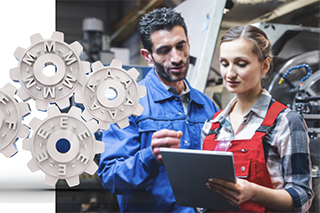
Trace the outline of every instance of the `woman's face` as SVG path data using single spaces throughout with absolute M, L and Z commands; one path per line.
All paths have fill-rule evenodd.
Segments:
M 257 55 L 253 53 L 252 48 L 253 47 L 250 41 L 241 38 L 232 41 L 224 42 L 220 45 L 220 71 L 224 81 L 224 83 L 229 92 L 238 94 L 256 95 L 260 93 L 262 88 L 261 85 L 261 79 L 262 75 L 268 71 L 269 67 L 265 67 L 265 62 L 259 62 Z

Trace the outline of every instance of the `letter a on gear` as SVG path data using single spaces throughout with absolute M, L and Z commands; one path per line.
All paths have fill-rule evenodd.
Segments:
M 30 109 L 28 103 L 22 102 L 18 102 L 14 97 L 14 93 L 15 95 L 17 89 L 12 85 L 8 83 L 2 88 L 0 88 L 0 152 L 8 158 L 14 155 L 17 151 L 16 146 L 15 148 L 15 143 L 18 138 L 26 138 L 29 134 L 29 128 L 22 123 L 23 117 L 30 113 Z
M 84 119 L 88 121 L 93 118 L 99 121 L 100 128 L 105 130 L 108 129 L 111 123 L 116 123 L 121 129 L 129 125 L 128 117 L 132 114 L 136 116 L 140 115 L 143 111 L 143 107 L 139 103 L 139 98 L 146 95 L 146 88 L 137 84 L 136 79 L 139 75 L 139 72 L 134 68 L 127 71 L 122 68 L 122 61 L 114 59 L 109 66 L 105 66 L 99 61 L 92 64 L 92 68 L 93 72 L 89 74 L 82 88 L 83 92 L 75 94 L 75 101 L 84 104 L 85 109 L 82 115 Z
M 94 119 L 86 123 L 81 117 L 81 109 L 76 107 L 71 107 L 68 113 L 61 113 L 56 105 L 48 108 L 48 117 L 42 121 L 37 118 L 33 118 L 30 123 L 30 125 L 34 133 L 32 137 L 24 140 L 23 143 L 23 149 L 30 151 L 33 157 L 27 164 L 32 173 L 41 169 L 45 174 L 45 182 L 49 185 L 55 185 L 58 179 L 65 179 L 70 188 L 80 184 L 79 175 L 85 172 L 93 175 L 99 167 L 93 162 L 95 154 L 104 152 L 104 143 L 96 140 L 94 134 L 99 128 L 97 123 Z
M 63 41 L 64 39 L 64 34 L 60 32 L 54 32 L 49 40 L 44 40 L 40 34 L 36 34 L 30 37 L 31 42 L 31 46 L 27 49 L 19 47 L 15 51 L 14 55 L 19 61 L 18 67 L 14 68 L 10 70 L 10 78 L 15 81 L 19 81 L 21 87 L 18 91 L 18 95 L 23 101 L 33 98 L 36 102 L 36 107 L 38 110 L 45 111 L 50 103 L 55 103 L 62 109 L 69 107 L 69 99 L 73 94 L 75 92 L 80 91 L 79 86 L 83 83 L 81 77 L 83 77 L 85 72 L 90 72 L 90 66 L 89 62 L 80 61 L 79 56 L 83 49 L 79 42 L 76 41 L 69 45 Z M 47 72 L 49 65 L 53 71 Z

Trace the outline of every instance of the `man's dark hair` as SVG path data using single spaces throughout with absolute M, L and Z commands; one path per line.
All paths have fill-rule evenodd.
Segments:
M 183 27 L 186 37 L 187 35 L 187 28 L 183 18 L 181 15 L 170 8 L 158 8 L 146 14 L 140 19 L 139 26 L 139 32 L 142 43 L 145 49 L 152 53 L 151 49 L 153 45 L 151 41 L 150 36 L 153 32 L 160 30 L 166 30 L 171 31 L 175 26 L 179 26 Z

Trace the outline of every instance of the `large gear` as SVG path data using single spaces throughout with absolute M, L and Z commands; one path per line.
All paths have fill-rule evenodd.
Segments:
M 139 72 L 134 68 L 127 71 L 122 68 L 122 61 L 114 59 L 109 66 L 105 66 L 99 61 L 92 64 L 92 68 L 93 72 L 86 78 L 88 78 L 82 88 L 83 92 L 74 94 L 76 102 L 83 103 L 85 108 L 83 115 L 84 119 L 88 121 L 93 118 L 99 121 L 100 128 L 105 130 L 108 129 L 111 123 L 116 123 L 121 129 L 129 125 L 128 117 L 132 114 L 136 116 L 142 114 L 143 108 L 139 103 L 139 98 L 146 95 L 146 88 L 137 84 L 136 79 L 139 75 Z
M 14 97 L 14 93 L 15 95 L 17 89 L 9 83 L 2 88 L 0 88 L 0 151 L 4 156 L 8 158 L 14 155 L 17 151 L 16 146 L 15 148 L 15 143 L 18 138 L 26 138 L 29 134 L 29 128 L 22 123 L 23 117 L 30 113 L 30 109 L 28 103 L 22 102 L 18 102 Z
M 62 109 L 69 107 L 70 103 L 68 98 L 73 95 L 74 92 L 81 91 L 78 86 L 83 83 L 81 78 L 85 75 L 82 74 L 90 71 L 90 66 L 89 62 L 81 61 L 79 57 L 83 49 L 79 42 L 76 41 L 69 45 L 63 41 L 64 39 L 64 34 L 60 32 L 54 32 L 49 40 L 44 40 L 40 34 L 36 34 L 30 37 L 31 45 L 28 49 L 18 47 L 13 55 L 19 60 L 19 66 L 10 70 L 10 78 L 15 81 L 20 81 L 21 87 L 16 94 L 23 100 L 27 100 L 31 98 L 35 99 L 37 110 L 46 111 L 49 103 L 56 103 Z M 50 75 L 42 70 L 49 65 L 54 66 L 55 72 Z
M 27 164 L 32 173 L 41 169 L 45 174 L 45 183 L 51 185 L 55 185 L 58 179 L 65 179 L 70 187 L 79 185 L 79 175 L 85 172 L 93 175 L 98 168 L 95 162 L 93 161 L 95 154 L 104 152 L 104 143 L 96 140 L 94 134 L 98 129 L 99 127 L 95 119 L 85 123 L 81 117 L 81 109 L 76 107 L 71 107 L 68 113 L 61 113 L 56 105 L 48 108 L 48 117 L 42 121 L 35 117 L 31 120 L 30 125 L 34 133 L 32 137 L 24 140 L 23 143 L 23 149 L 30 151 L 33 157 Z

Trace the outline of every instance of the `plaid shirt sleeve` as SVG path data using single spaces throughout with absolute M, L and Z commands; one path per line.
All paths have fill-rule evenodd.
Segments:
M 311 171 L 312 173 L 309 146 L 309 138 L 306 124 L 302 116 L 296 112 L 289 109 L 287 109 L 279 115 L 277 119 L 276 124 L 270 135 L 266 138 L 267 142 L 271 144 L 268 156 L 267 165 L 273 183 L 275 188 L 284 188 L 291 196 L 293 200 L 295 212 L 307 212 L 311 205 L 313 197 Z

